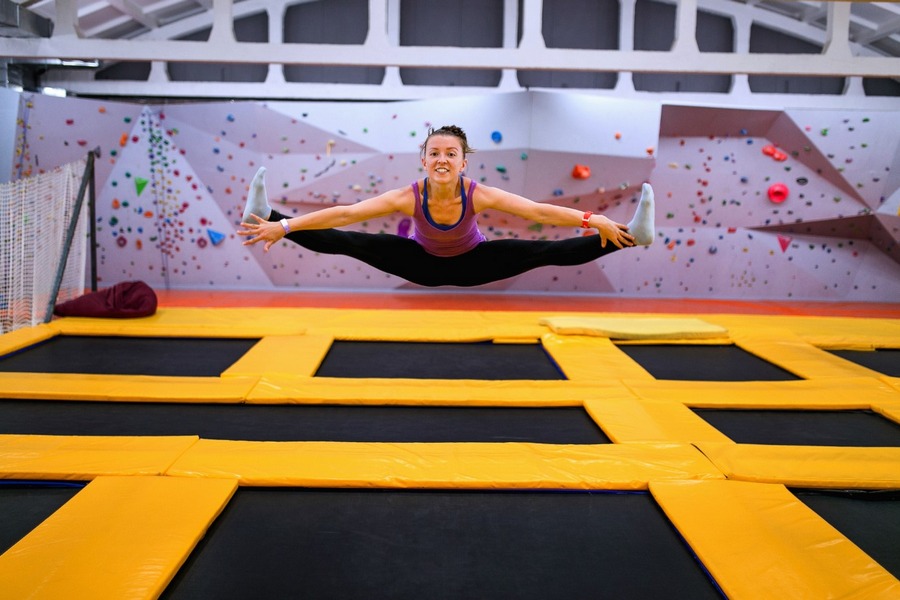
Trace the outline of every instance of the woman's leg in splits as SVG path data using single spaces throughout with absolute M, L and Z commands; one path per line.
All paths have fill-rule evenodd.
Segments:
M 458 274 L 456 285 L 474 286 L 512 277 L 536 268 L 546 266 L 568 266 L 585 264 L 620 249 L 609 241 L 604 248 L 598 235 L 590 235 L 555 241 L 497 240 L 482 243 L 472 250 L 459 257 L 453 271 Z M 655 217 L 654 194 L 651 186 L 645 183 L 642 187 L 642 194 L 632 219 L 628 224 L 629 232 L 634 236 L 636 245 L 651 245 L 655 236 Z
M 576 237 L 557 241 L 508 239 L 483 242 L 470 251 L 453 259 L 457 263 L 452 271 L 457 274 L 457 280 L 451 285 L 464 286 L 475 286 L 513 277 L 537 268 L 547 266 L 572 266 L 587 263 L 620 249 L 609 242 L 605 248 L 601 246 L 600 236 L 595 235 Z
M 373 234 L 332 229 L 302 230 L 287 233 L 286 238 L 309 250 L 326 254 L 350 256 L 380 270 L 420 285 L 432 287 L 446 285 L 465 287 L 481 285 L 508 278 L 542 266 L 566 266 L 582 264 L 595 260 L 618 249 L 614 244 L 608 242 L 604 249 L 597 235 L 578 237 L 557 241 L 499 240 L 483 242 L 470 251 L 456 257 L 439 257 L 429 254 L 416 241 L 390 234 Z M 646 185 L 636 213 L 629 225 L 630 230 L 635 233 L 638 244 L 646 245 L 652 242 L 654 234 L 652 189 Z M 263 180 L 265 169 L 261 168 L 252 182 L 244 218 L 246 222 L 251 212 L 274 222 L 286 217 L 268 206 Z
M 440 257 L 429 254 L 415 241 L 391 234 L 373 234 L 332 229 L 295 231 L 287 234 L 286 238 L 309 250 L 316 252 L 350 256 L 378 269 L 420 285 L 431 287 L 446 285 L 465 287 L 477 286 L 512 277 L 538 267 L 579 265 L 592 261 L 619 249 L 610 242 L 604 249 L 597 235 L 553 241 L 499 240 L 482 243 L 462 255 L 451 257 Z M 273 210 L 268 220 L 277 221 L 284 216 Z
M 311 251 L 325 254 L 349 256 L 382 271 L 402 278 L 413 283 L 430 287 L 450 284 L 443 281 L 442 275 L 445 270 L 444 259 L 427 253 L 418 243 L 410 239 L 390 234 L 375 234 L 334 229 L 323 229 L 319 230 L 302 230 L 289 232 L 285 238 Z M 285 216 L 272 209 L 268 220 L 277 221 Z
M 428 286 L 443 285 L 435 276 L 441 273 L 440 259 L 424 251 L 420 245 L 412 240 L 399 236 L 387 234 L 373 234 L 333 229 L 291 231 L 286 238 L 311 251 L 325 254 L 350 256 L 380 270 L 418 284 Z M 247 202 L 242 218 L 242 222 L 252 222 L 251 214 L 272 222 L 288 217 L 273 209 L 268 202 L 264 179 L 267 168 L 261 166 L 250 184 Z

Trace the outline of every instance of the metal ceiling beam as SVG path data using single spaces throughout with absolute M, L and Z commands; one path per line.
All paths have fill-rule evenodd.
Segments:
M 476 48 L 355 45 L 246 43 L 225 39 L 203 43 L 175 40 L 127 40 L 81 39 L 71 35 L 48 38 L 0 38 L 0 56 L 26 58 L 53 58 L 143 61 L 231 63 L 236 64 L 281 64 L 335 66 L 384 66 L 438 68 L 442 64 L 454 68 L 583 71 L 607 72 L 620 71 L 641 72 L 727 74 L 889 77 L 900 77 L 900 57 L 865 57 L 798 54 L 762 54 L 704 53 L 684 50 L 676 52 L 562 49 L 545 48 L 538 52 L 512 48 Z
M 52 22 L 40 16 L 9 0 L 0 0 L 0 35 L 5 35 L 21 37 L 46 37 L 50 35 L 52 30 Z
M 131 0 L 108 0 L 110 5 L 148 29 L 153 29 L 159 27 L 159 22 L 153 17 L 145 13 L 141 7 L 137 5 Z
M 867 45 L 900 32 L 900 16 L 896 16 L 881 24 L 875 29 L 853 36 L 853 41 L 859 44 Z

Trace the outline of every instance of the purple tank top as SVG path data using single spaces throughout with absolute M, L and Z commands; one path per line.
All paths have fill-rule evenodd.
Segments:
M 427 183 L 426 177 L 424 193 L 420 194 L 418 181 L 411 183 L 416 199 L 413 218 L 415 229 L 410 238 L 420 244 L 428 253 L 438 256 L 448 257 L 460 255 L 470 250 L 487 239 L 478 228 L 474 207 L 471 198 L 477 183 L 472 180 L 467 194 L 461 177 L 460 182 L 462 201 L 462 213 L 458 222 L 451 225 L 444 225 L 434 222 L 428 210 Z

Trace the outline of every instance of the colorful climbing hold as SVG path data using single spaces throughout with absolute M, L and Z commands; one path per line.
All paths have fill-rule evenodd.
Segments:
M 784 253 L 790 245 L 792 238 L 778 234 L 777 238 L 782 251 Z
M 784 183 L 775 183 L 769 187 L 767 194 L 771 202 L 779 204 L 785 201 L 789 194 L 789 189 Z
M 212 229 L 207 229 L 207 233 L 211 242 L 215 247 L 222 243 L 226 237 L 223 233 L 216 231 Z
M 573 168 L 571 176 L 576 179 L 587 179 L 591 176 L 591 172 L 590 167 L 586 165 L 576 164 Z
M 135 177 L 135 187 L 137 195 L 140 196 L 144 190 L 148 182 L 147 178 Z

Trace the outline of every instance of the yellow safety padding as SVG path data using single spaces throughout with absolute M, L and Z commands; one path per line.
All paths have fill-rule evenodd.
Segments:
M 59 334 L 59 330 L 53 322 L 48 324 L 40 324 L 33 327 L 22 328 L 0 335 L 0 357 L 34 345 L 47 340 Z
M 678 402 L 694 408 L 739 408 L 758 409 L 773 408 L 796 409 L 870 409 L 876 405 L 897 401 L 900 397 L 896 392 L 877 378 L 858 378 L 817 380 L 728 382 L 676 381 L 624 381 L 625 385 L 641 399 Z
M 112 319 L 77 317 L 58 318 L 54 323 L 63 335 L 144 336 L 179 337 L 245 338 L 262 337 L 268 335 L 302 335 L 307 329 L 302 319 L 290 318 L 291 314 L 278 309 L 244 308 L 161 308 L 153 316 L 135 319 Z
M 753 330 L 761 327 L 781 329 L 792 332 L 796 336 L 814 346 L 832 349 L 862 349 L 900 347 L 900 319 L 812 316 L 750 315 L 738 315 L 719 314 L 715 315 L 695 315 L 728 328 L 730 331 L 736 328 Z
M 0 435 L 0 479 L 89 480 L 101 475 L 159 475 L 164 473 L 180 455 L 197 442 L 197 436 L 133 437 L 90 436 L 8 435 Z
M 70 598 L 74 597 L 148 599 L 159 597 L 192 550 L 238 488 L 234 480 L 155 477 L 99 477 L 90 483 L 57 511 L 0 557 L 0 580 L 3 584 L 0 596 L 7 598 Z
M 790 320 L 790 328 L 797 335 L 811 344 L 822 348 L 852 350 L 850 349 L 867 350 L 881 348 L 900 348 L 900 319 L 887 319 L 840 317 L 798 317 Z
M 666 514 L 728 597 L 735 600 L 852 598 L 883 599 L 900 597 L 900 582 L 892 575 L 782 486 L 728 481 L 705 481 L 701 482 L 650 482 L 650 491 Z
M 346 443 L 324 442 L 256 442 L 201 440 L 169 468 L 168 475 L 236 479 L 242 485 L 263 486 L 506 489 L 537 488 L 563 489 L 646 489 L 650 480 L 715 479 L 723 477 L 696 449 L 688 445 L 666 444 L 633 444 L 561 445 L 522 443 Z
M 894 402 L 876 403 L 870 408 L 875 412 L 882 415 L 886 418 L 900 424 L 900 400 Z
M 591 336 L 563 336 L 553 333 L 543 335 L 541 343 L 569 380 L 590 380 L 597 381 L 629 379 L 655 380 L 652 375 L 613 344 L 609 339 Z
M 334 340 L 331 336 L 321 335 L 306 335 L 302 336 L 274 336 L 264 337 L 236 362 L 223 372 L 223 377 L 243 376 L 247 377 L 276 376 L 313 376 L 328 352 Z
M 341 340 L 366 341 L 474 342 L 502 339 L 538 340 L 547 330 L 538 324 L 537 316 L 525 313 L 493 311 L 439 310 L 343 310 L 309 309 L 308 333 L 327 333 Z
M 338 339 L 408 341 L 482 341 L 496 339 L 539 339 L 548 329 L 539 323 L 546 313 L 518 311 L 416 310 L 360 310 L 309 308 L 196 308 L 164 307 L 151 317 L 136 319 L 100 319 L 68 317 L 54 320 L 50 325 L 67 334 L 88 335 L 164 335 L 198 337 L 263 337 L 271 335 L 301 335 L 307 332 L 330 335 Z M 812 345 L 830 348 L 900 348 L 900 319 L 709 314 L 693 317 L 730 331 L 735 328 L 753 331 L 762 327 L 787 331 Z M 607 313 L 584 313 L 586 318 L 647 319 L 685 319 L 684 315 L 670 314 Z
M 611 399 L 633 395 L 618 381 L 590 382 L 577 381 L 467 380 L 380 379 L 360 378 L 274 378 L 264 377 L 247 397 L 247 403 L 267 404 L 278 403 L 401 405 L 476 406 L 581 406 L 584 399 Z
M 873 489 L 900 488 L 900 447 L 847 447 L 729 444 L 710 442 L 700 442 L 695 444 L 719 469 L 729 479 L 744 481 L 775 483 L 798 487 L 848 488 Z
M 259 380 L 254 377 L 231 377 L 224 379 L 213 377 L 176 377 L 154 376 L 17 373 L 0 373 L 0 398 L 113 401 L 162 402 L 199 402 L 242 403 Z
M 729 438 L 717 430 L 682 404 L 676 402 L 641 400 L 630 398 L 606 398 L 602 400 L 586 400 L 583 405 L 585 409 L 611 440 L 616 443 L 630 442 L 681 443 L 688 444 L 701 441 L 729 442 Z
M 589 335 L 607 337 L 611 339 L 640 340 L 652 339 L 654 340 L 669 339 L 688 340 L 693 339 L 728 338 L 728 332 L 726 328 L 696 318 L 622 317 L 558 316 L 541 318 L 540 324 L 549 327 L 553 333 L 564 335 Z
M 762 327 L 751 330 L 746 328 L 731 329 L 731 335 L 736 344 L 745 350 L 798 376 L 808 379 L 843 377 L 876 377 L 881 374 L 841 358 L 815 346 L 788 330 Z
M 900 392 L 900 377 L 881 376 L 879 379 Z

